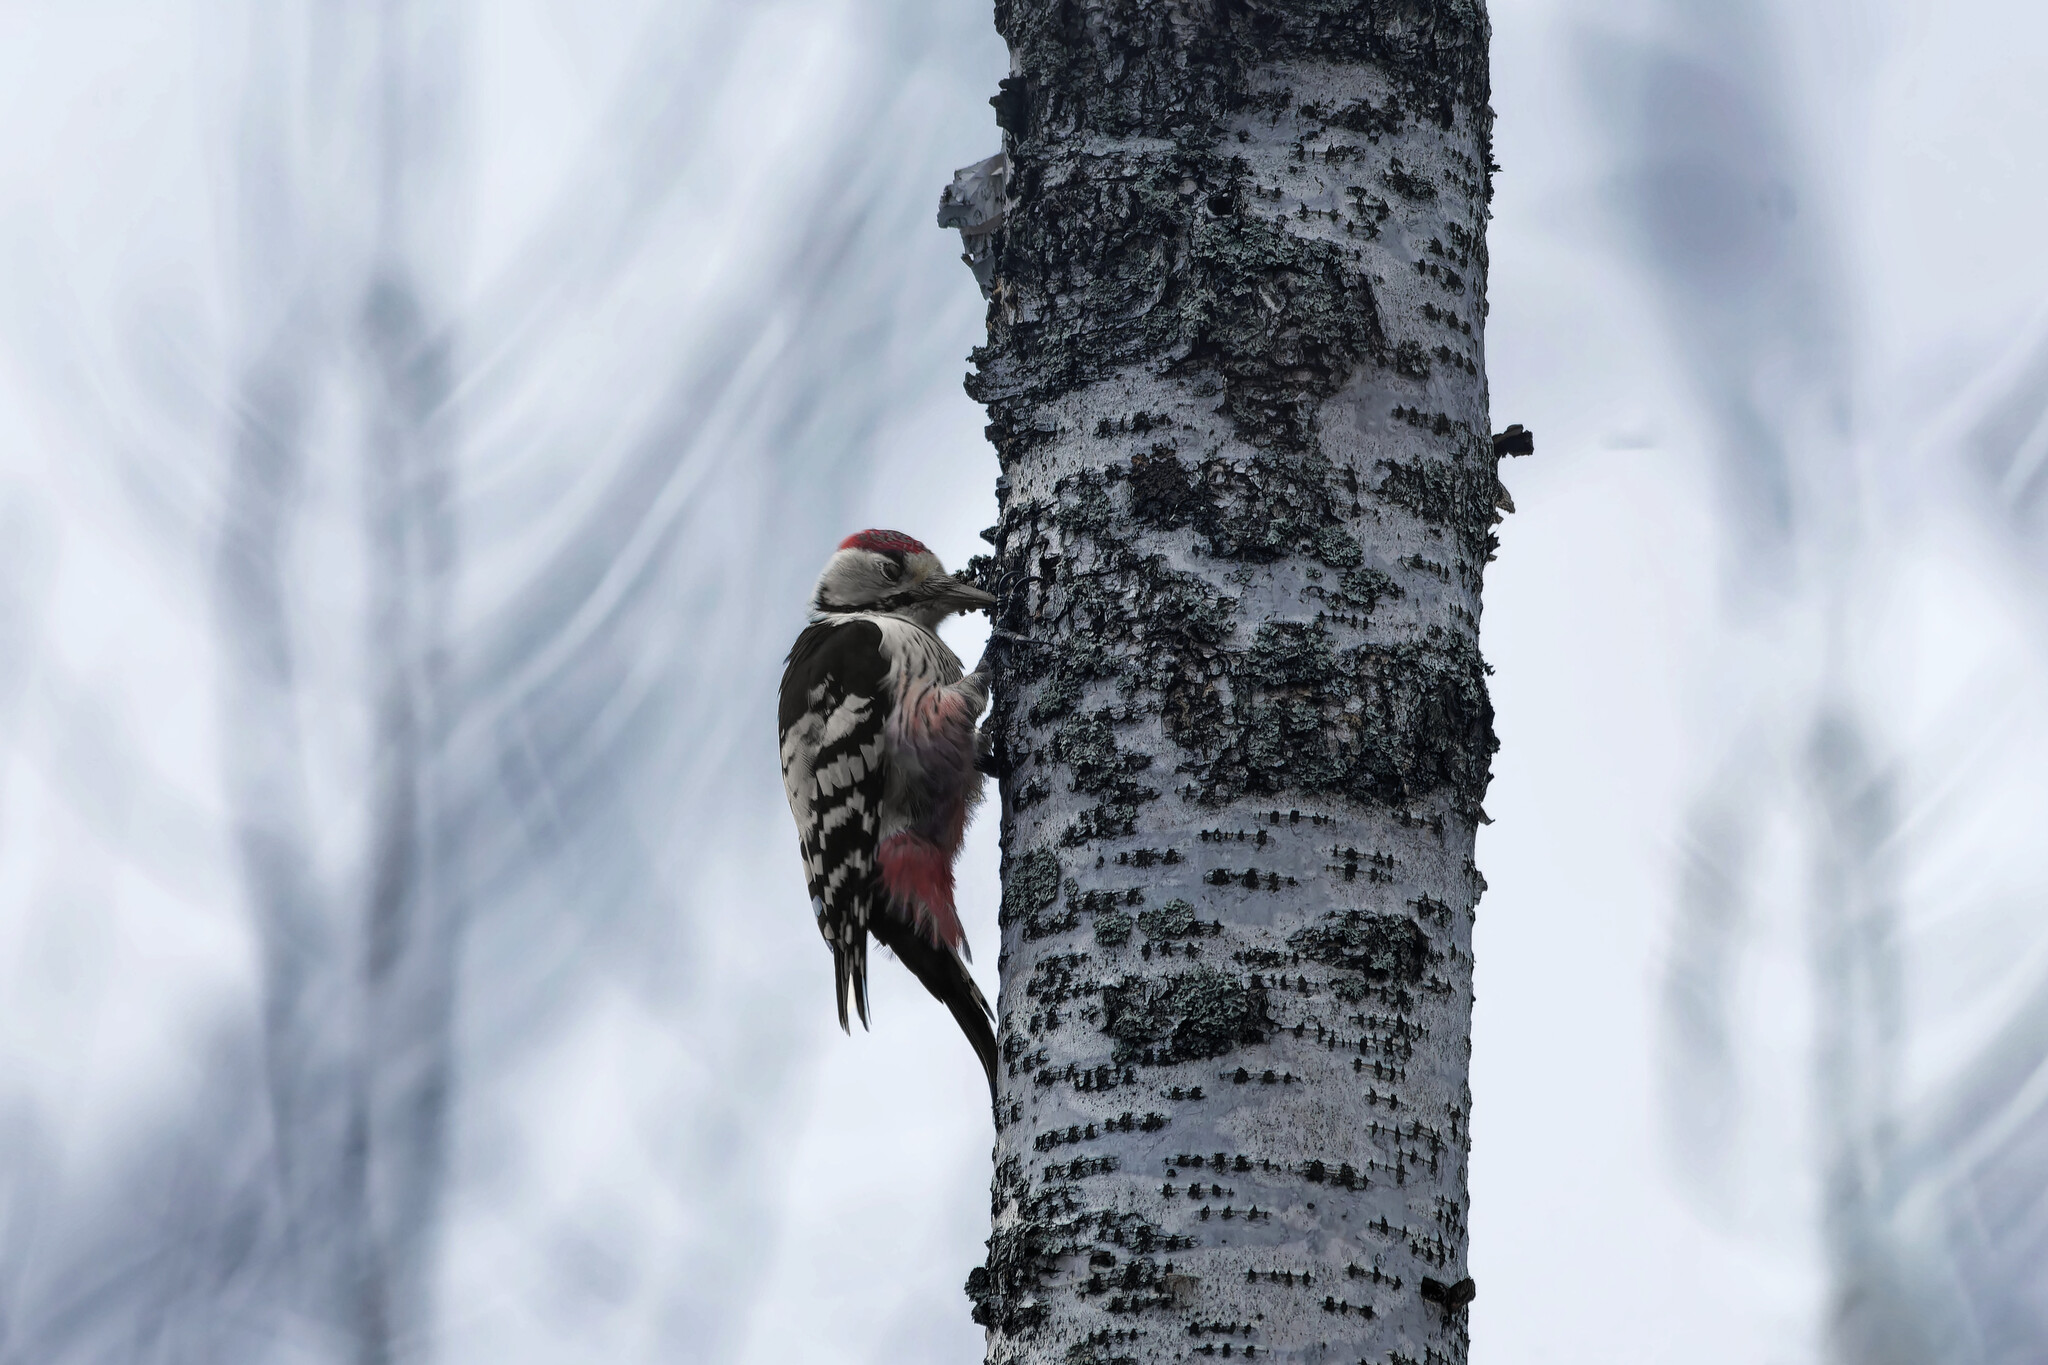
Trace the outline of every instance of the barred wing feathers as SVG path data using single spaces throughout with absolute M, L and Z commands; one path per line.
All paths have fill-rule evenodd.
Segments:
M 812 907 L 834 960 L 838 1015 L 843 1028 L 848 1027 L 849 986 L 860 1018 L 867 1025 L 866 942 L 876 885 L 876 846 L 885 788 L 885 733 L 891 704 L 880 630 L 872 621 L 856 620 L 843 623 L 820 622 L 802 632 L 790 654 L 780 693 L 779 726 L 785 788 L 798 829 Z
M 953 908 L 951 864 L 972 798 L 973 718 L 966 719 L 964 735 L 941 735 L 959 720 L 960 701 L 911 708 L 933 716 L 899 716 L 896 669 L 884 625 L 869 617 L 817 622 L 802 632 L 790 654 L 780 693 L 779 723 L 784 784 L 798 829 L 814 914 L 833 956 L 840 1023 L 849 1028 L 848 992 L 865 1027 L 868 1022 L 866 950 L 869 933 L 881 941 L 952 1014 L 983 1065 L 994 1100 L 997 1050 L 990 1008 L 959 955 L 965 944 Z M 959 666 L 936 640 L 917 630 L 911 648 L 928 647 L 933 656 L 915 671 L 957 683 Z M 908 790 L 931 786 L 936 808 L 915 811 Z M 958 760 L 965 777 L 940 772 L 948 760 Z

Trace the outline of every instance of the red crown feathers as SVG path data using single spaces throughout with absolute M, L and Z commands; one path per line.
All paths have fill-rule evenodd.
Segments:
M 922 543 L 900 532 L 880 529 L 868 529 L 847 537 L 838 548 L 842 550 L 858 549 L 882 553 L 924 554 L 929 552 Z

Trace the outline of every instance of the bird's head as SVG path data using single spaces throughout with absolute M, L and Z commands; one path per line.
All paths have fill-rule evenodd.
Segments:
M 872 612 L 898 615 L 932 630 L 947 615 L 994 606 L 993 596 L 948 574 L 937 557 L 921 543 L 899 532 L 871 529 L 854 534 L 843 541 L 818 578 L 811 602 L 811 616 L 816 621 L 847 613 Z

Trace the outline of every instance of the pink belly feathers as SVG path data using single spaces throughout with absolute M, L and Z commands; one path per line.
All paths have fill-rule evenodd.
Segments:
M 955 909 L 953 861 L 961 845 L 969 813 L 980 795 L 980 774 L 974 769 L 975 720 L 965 697 L 949 688 L 928 688 L 900 697 L 891 728 L 906 758 L 923 768 L 927 789 L 936 797 L 930 809 L 910 814 L 909 826 L 884 838 L 877 852 L 882 883 L 898 907 L 936 944 L 956 950 L 964 945 L 964 934 Z

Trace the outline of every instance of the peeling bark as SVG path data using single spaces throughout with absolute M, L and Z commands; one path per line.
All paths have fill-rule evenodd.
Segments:
M 1139 4 L 1134 0 L 998 0 L 1013 70 L 995 101 L 1007 158 L 955 194 L 990 315 L 968 390 L 987 406 L 1003 470 L 993 556 L 976 563 L 999 598 L 993 758 L 1003 791 L 1002 1077 L 988 1261 L 968 1282 L 991 1362 L 1152 1362 L 1190 1358 L 1461 1363 L 1466 1357 L 1466 1176 L 1474 836 L 1495 739 L 1476 630 L 1499 489 L 1482 364 L 1490 137 L 1486 15 L 1477 3 Z

